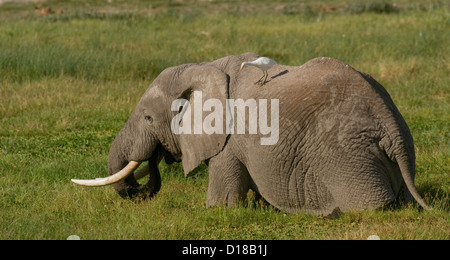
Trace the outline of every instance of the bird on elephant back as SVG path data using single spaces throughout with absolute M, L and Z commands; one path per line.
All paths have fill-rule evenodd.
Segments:
M 328 215 L 337 209 L 342 211 L 387 208 L 409 203 L 414 199 L 424 208 L 429 209 L 414 186 L 415 168 L 415 157 L 413 139 L 405 121 L 385 89 L 369 75 L 358 71 L 342 61 L 330 58 L 315 58 L 300 66 L 274 65 L 270 70 L 271 77 L 263 86 L 255 83 L 261 72 L 257 67 L 250 67 L 240 71 L 241 63 L 255 60 L 261 56 L 253 53 L 246 53 L 197 64 L 186 64 L 165 69 L 152 83 L 145 92 L 128 120 L 111 145 L 108 162 L 109 177 L 92 180 L 71 180 L 81 185 L 96 186 L 112 184 L 121 197 L 153 197 L 162 186 L 158 165 L 163 158 L 168 163 L 181 162 L 186 176 L 203 161 L 207 161 L 209 168 L 209 183 L 206 201 L 207 206 L 236 206 L 246 200 L 248 191 L 253 190 L 260 197 L 281 211 L 290 213 L 305 212 L 320 215 Z M 136 180 L 150 173 L 149 182 L 141 185 Z M 149 164 L 137 171 L 138 166 L 146 160 Z

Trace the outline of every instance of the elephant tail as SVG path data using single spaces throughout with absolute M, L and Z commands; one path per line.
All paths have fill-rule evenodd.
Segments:
M 431 209 L 425 202 L 419 193 L 414 183 L 415 175 L 415 159 L 414 142 L 408 126 L 401 115 L 395 107 L 393 112 L 391 111 L 392 114 L 388 117 L 387 124 L 384 128 L 385 135 L 380 142 L 380 146 L 383 147 L 386 153 L 390 159 L 398 164 L 403 180 L 412 196 L 418 203 L 422 207 L 427 210 Z
M 387 120 L 387 125 L 384 125 L 384 135 L 379 143 L 381 148 L 382 148 L 390 159 L 398 164 L 403 180 L 412 196 L 418 203 L 422 207 L 427 210 L 431 209 L 425 202 L 418 192 L 414 183 L 415 173 L 415 159 L 414 144 L 412 136 L 406 123 L 401 115 L 398 111 L 390 111 L 394 113 L 387 117 L 393 120 Z
M 413 177 L 415 172 L 414 161 L 412 163 L 406 158 L 402 156 L 397 156 L 396 159 L 398 164 L 404 181 L 410 193 L 420 206 L 426 210 L 431 210 L 431 209 L 426 203 L 420 195 L 417 190 L 415 186 Z
M 427 210 L 432 210 L 425 202 L 418 192 L 414 183 L 415 171 L 415 161 L 414 142 L 408 126 L 389 95 L 385 89 L 378 82 L 368 75 L 364 74 L 361 74 L 372 87 L 378 95 L 381 102 L 375 104 L 375 109 L 379 115 L 375 117 L 382 129 L 379 145 L 385 152 L 390 159 L 398 164 L 403 180 L 412 196 L 418 203 L 422 207 Z
M 417 201 L 420 206 L 427 210 L 431 209 L 425 202 L 418 192 L 414 183 L 415 175 L 415 155 L 413 138 L 405 121 L 400 113 L 394 105 L 388 109 L 388 114 L 380 121 L 385 121 L 382 127 L 384 133 L 379 143 L 380 147 L 384 149 L 385 152 L 392 162 L 396 162 L 400 170 L 404 183 L 414 199 Z

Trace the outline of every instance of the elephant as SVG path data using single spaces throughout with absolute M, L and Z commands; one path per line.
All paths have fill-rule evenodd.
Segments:
M 413 138 L 405 121 L 385 88 L 370 76 L 339 60 L 323 57 L 313 59 L 300 66 L 276 65 L 268 71 L 272 75 L 263 86 L 253 83 L 260 75 L 258 68 L 249 67 L 239 72 L 242 63 L 257 59 L 259 55 L 252 53 L 232 55 L 209 62 L 185 64 L 167 68 L 158 75 L 146 90 L 123 128 L 116 137 L 111 146 L 108 159 L 108 177 L 91 180 L 71 180 L 78 184 L 92 186 L 112 185 L 123 198 L 152 197 L 157 193 L 161 185 L 158 163 L 163 159 L 168 163 L 181 162 L 186 176 L 203 162 L 207 163 L 209 182 L 206 197 L 206 207 L 242 205 L 250 190 L 280 211 L 288 213 L 304 212 L 325 216 L 339 210 L 343 211 L 390 208 L 408 204 L 414 200 L 423 208 L 429 209 L 415 187 L 415 156 Z M 203 131 L 201 122 L 205 123 L 213 106 L 199 111 L 201 121 L 195 113 L 184 114 L 182 118 L 174 119 L 191 108 L 196 99 L 202 102 L 209 99 L 227 105 L 230 100 L 259 102 L 272 109 L 277 109 L 276 113 L 252 113 L 248 102 L 239 115 L 227 121 L 225 113 L 215 113 L 216 126 L 222 131 Z M 252 120 L 262 122 L 271 118 L 274 139 L 268 144 L 261 144 L 268 131 L 250 131 Z M 246 131 L 240 133 L 227 128 L 229 123 L 238 123 L 242 116 Z M 177 133 L 174 129 L 189 124 L 192 118 L 198 131 Z M 148 184 L 141 185 L 135 180 L 150 173 Z M 137 172 L 139 165 L 146 160 L 149 164 Z

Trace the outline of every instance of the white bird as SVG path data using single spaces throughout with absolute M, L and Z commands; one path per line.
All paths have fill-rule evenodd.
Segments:
M 248 62 L 244 62 L 241 64 L 240 71 L 247 66 L 253 66 L 258 68 L 262 70 L 263 72 L 263 76 L 254 84 L 261 82 L 262 82 L 261 86 L 265 84 L 268 76 L 268 74 L 267 70 L 268 70 L 274 66 L 276 64 L 278 64 L 275 61 L 270 59 L 266 57 L 261 57 L 253 61 Z M 264 81 L 261 80 L 265 77 Z

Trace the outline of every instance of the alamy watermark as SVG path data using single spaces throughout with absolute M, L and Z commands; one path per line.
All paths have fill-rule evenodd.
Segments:
M 245 100 L 241 99 L 226 99 L 224 104 L 220 99 L 207 99 L 203 102 L 203 95 L 201 91 L 194 91 L 192 105 L 188 99 L 178 99 L 172 102 L 171 111 L 178 111 L 178 114 L 171 121 L 171 131 L 177 135 L 182 134 L 247 134 L 254 135 L 259 134 L 263 136 L 260 140 L 261 145 L 273 145 L 278 142 L 279 134 L 279 99 L 249 99 Z M 207 115 L 203 117 L 205 111 Z M 268 123 L 270 119 L 270 126 Z

